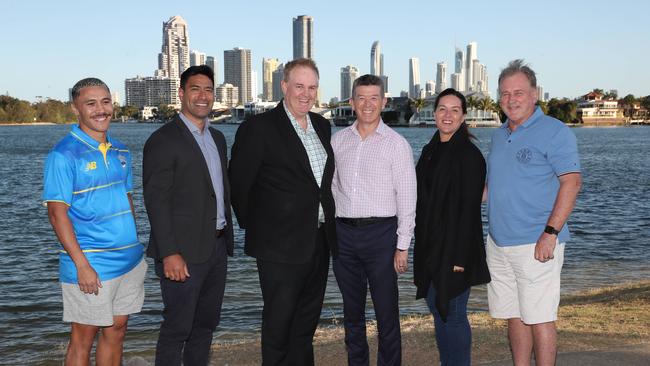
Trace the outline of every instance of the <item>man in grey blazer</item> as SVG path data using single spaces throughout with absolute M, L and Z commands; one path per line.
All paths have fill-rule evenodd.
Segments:
M 156 350 L 156 365 L 180 365 L 182 360 L 185 365 L 207 365 L 213 333 L 219 322 L 226 278 L 227 256 L 233 254 L 233 232 L 230 201 L 230 189 L 227 172 L 227 150 L 224 135 L 219 131 L 210 127 L 207 117 L 211 111 L 214 98 L 214 74 L 210 66 L 191 66 L 182 74 L 179 95 L 182 105 L 180 113 L 150 136 L 144 147 L 143 168 L 144 199 L 151 226 L 150 242 L 146 253 L 155 260 L 156 273 L 159 277 L 164 306 L 162 323 Z

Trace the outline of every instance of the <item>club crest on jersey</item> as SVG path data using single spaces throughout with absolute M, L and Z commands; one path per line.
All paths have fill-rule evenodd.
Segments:
M 92 162 L 87 162 L 85 167 L 84 171 L 89 172 L 87 171 L 95 170 L 97 167 L 96 161 L 90 161 Z
M 120 160 L 120 165 L 121 163 L 122 168 L 126 168 L 127 164 L 127 160 L 125 156 L 123 155 L 118 155 L 118 159 Z

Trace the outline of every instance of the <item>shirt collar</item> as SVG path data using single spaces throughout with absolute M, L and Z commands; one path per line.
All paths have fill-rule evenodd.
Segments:
M 389 127 L 385 124 L 381 118 L 380 117 L 379 123 L 373 134 L 377 134 L 381 136 L 385 136 L 388 132 L 389 131 Z M 360 137 L 360 135 L 357 128 L 358 124 L 358 120 L 354 120 L 356 121 L 350 126 L 351 131 L 355 134 Z
M 78 124 L 72 126 L 71 134 L 75 137 L 83 142 L 87 145 L 94 149 L 98 149 L 100 144 L 101 143 L 97 141 L 81 129 Z M 110 136 L 107 131 L 106 140 L 110 147 L 111 143 L 112 140 Z
M 282 103 L 284 109 L 286 113 L 289 118 L 292 125 L 296 131 L 301 130 L 299 131 L 304 131 L 304 133 L 309 133 L 314 131 L 309 115 L 309 113 L 306 114 L 307 127 L 305 131 L 299 124 L 297 120 L 292 114 L 287 107 L 285 103 Z
M 204 120 L 204 127 L 202 132 L 192 121 L 191 121 L 181 112 L 179 112 L 179 116 L 186 126 L 190 131 L 190 132 L 195 133 L 201 134 L 207 131 L 209 127 L 209 121 L 206 117 Z

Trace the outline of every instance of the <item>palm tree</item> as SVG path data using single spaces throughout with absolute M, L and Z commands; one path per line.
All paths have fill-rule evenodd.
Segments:
M 478 101 L 477 104 L 478 109 L 480 109 L 486 111 L 495 111 L 495 108 L 493 100 L 488 96 L 487 96 Z
M 426 105 L 426 100 L 422 98 L 417 98 L 413 100 L 412 105 L 416 110 L 416 119 L 420 118 L 419 117 L 420 110 Z
M 467 105 L 469 109 L 474 109 L 478 108 L 478 103 L 479 103 L 478 99 L 474 96 L 472 95 L 467 98 Z

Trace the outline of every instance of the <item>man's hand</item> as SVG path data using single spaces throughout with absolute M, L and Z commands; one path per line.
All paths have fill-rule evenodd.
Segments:
M 464 267 L 454 265 L 453 268 L 453 272 L 464 272 Z
M 184 282 L 186 278 L 190 276 L 186 263 L 183 258 L 180 254 L 174 254 L 163 258 L 163 266 L 164 276 L 170 280 L 175 281 Z
M 400 274 L 402 274 L 406 272 L 408 268 L 408 250 L 401 251 L 396 249 L 394 257 L 394 267 L 396 272 Z
M 542 233 L 536 244 L 535 249 L 535 253 L 534 255 L 535 259 L 543 263 L 548 261 L 554 258 L 554 249 L 556 245 L 557 241 L 557 237 L 554 235 L 546 233 Z
M 86 294 L 91 294 L 98 295 L 99 289 L 102 285 L 98 276 L 95 270 L 87 262 L 81 266 L 77 268 L 77 275 L 79 287 L 82 292 Z

